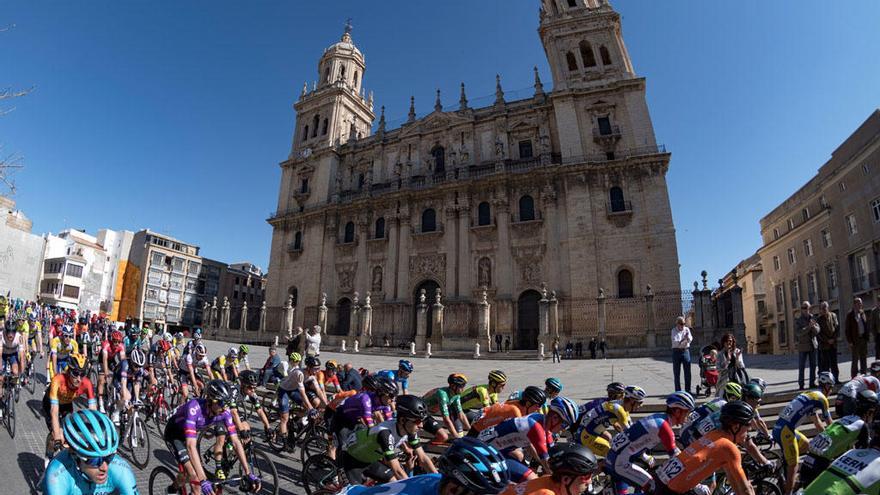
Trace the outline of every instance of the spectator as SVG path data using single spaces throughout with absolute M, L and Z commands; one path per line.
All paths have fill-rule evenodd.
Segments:
M 575 357 L 579 358 L 583 357 L 583 344 L 581 340 L 578 340 L 575 345 Z
M 588 349 L 590 353 L 590 359 L 596 359 L 596 353 L 598 346 L 598 344 L 595 337 L 592 337 L 588 345 Z
M 867 368 L 867 351 L 868 327 L 862 301 L 859 297 L 853 299 L 853 309 L 847 314 L 845 326 L 845 335 L 852 352 L 851 375 L 853 378 L 859 373 L 865 373 Z
M 261 380 L 261 384 L 264 388 L 273 377 L 273 371 L 281 364 L 281 359 L 277 354 L 277 349 L 274 345 L 269 347 L 269 356 L 260 370 Z
M 383 337 L 383 347 L 390 347 L 391 344 L 387 334 L 384 334 Z
M 607 344 L 606 340 L 603 338 L 600 342 L 598 347 L 601 354 L 602 359 L 606 359 L 606 353 L 608 345 Z
M 690 329 L 686 326 L 684 317 L 679 316 L 676 321 L 676 325 L 671 331 L 671 342 L 675 392 L 684 390 L 690 393 L 691 381 L 691 361 L 689 351 L 689 347 L 693 339 Z M 684 389 L 681 389 L 680 378 L 682 367 L 684 372 L 684 379 L 685 385 Z
M 362 386 L 361 377 L 358 370 L 354 369 L 352 363 L 346 363 L 342 368 L 337 371 L 337 376 L 339 379 L 341 390 L 361 390 Z
M 507 335 L 504 340 L 505 352 L 509 353 L 510 352 L 511 344 L 511 340 L 509 335 Z
M 880 291 L 874 290 L 874 297 L 875 305 L 868 316 L 867 320 L 869 332 L 873 333 L 875 341 L 875 360 L 880 359 L 880 299 Z
M 829 307 L 828 302 L 824 301 L 820 303 L 819 315 L 816 320 L 819 326 L 818 345 L 818 372 L 829 371 L 835 376 L 835 380 L 840 384 L 840 378 L 839 369 L 837 361 L 837 341 L 839 337 L 839 323 L 836 314 L 829 311 Z
M 559 339 L 555 337 L 552 343 L 552 362 L 557 363 L 557 362 L 561 362 L 559 350 Z
M 306 336 L 306 349 L 305 351 L 307 356 L 320 356 L 321 333 L 320 335 L 321 327 L 318 325 L 314 325 L 308 332 Z
M 568 341 L 565 347 L 565 355 L 566 359 L 571 359 L 573 355 L 573 349 L 574 351 L 573 344 L 569 341 Z
M 303 331 L 302 327 L 297 327 L 292 331 L 288 331 L 288 335 L 286 337 L 287 342 L 286 351 L 286 355 L 290 356 L 290 354 L 299 350 Z
M 815 317 L 810 313 L 811 305 L 807 300 L 801 303 L 801 313 L 795 320 L 795 331 L 798 342 L 799 359 L 798 362 L 799 370 L 798 379 L 799 389 L 804 390 L 804 366 L 806 361 L 809 361 L 809 388 L 815 388 L 817 336 L 820 329 Z
M 716 365 L 719 372 L 719 378 L 716 387 L 716 396 L 721 397 L 723 394 L 725 385 L 731 381 L 744 385 L 749 381 L 744 379 L 745 383 L 741 383 L 737 376 L 737 369 L 745 370 L 741 349 L 737 347 L 735 336 L 731 333 L 726 333 L 722 336 L 720 344 L 715 344 L 716 348 L 720 348 L 717 357 Z
M 495 339 L 497 353 L 502 351 L 502 338 L 501 334 L 497 333 L 496 332 Z

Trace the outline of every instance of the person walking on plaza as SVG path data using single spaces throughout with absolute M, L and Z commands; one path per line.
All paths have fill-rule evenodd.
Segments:
M 590 353 L 590 359 L 596 359 L 597 346 L 597 342 L 595 337 L 592 337 L 588 345 L 588 349 Z
M 601 354 L 602 359 L 606 359 L 607 344 L 606 340 L 603 338 L 600 342 L 598 347 Z
M 690 392 L 691 386 L 691 361 L 689 351 L 689 347 L 693 339 L 690 329 L 685 324 L 685 318 L 681 316 L 676 319 L 676 325 L 671 331 L 672 360 L 673 364 L 674 382 L 675 391 L 685 391 Z M 681 388 L 680 377 L 683 367 L 685 385 L 684 389 Z
M 859 297 L 853 299 L 853 309 L 847 314 L 845 324 L 845 335 L 852 352 L 851 375 L 853 378 L 859 373 L 865 373 L 867 368 L 867 353 L 868 327 L 862 301 Z
M 721 339 L 716 366 L 719 372 L 719 377 L 716 386 L 716 396 L 721 397 L 725 391 L 725 387 L 728 382 L 734 382 L 744 386 L 749 381 L 744 379 L 745 383 L 739 383 L 742 381 L 737 370 L 745 370 L 741 349 L 737 347 L 737 343 L 735 337 L 732 333 L 725 333 Z
M 565 347 L 565 355 L 566 359 L 572 359 L 573 355 L 573 351 L 574 349 L 573 345 L 571 341 L 568 341 Z
M 496 333 L 495 337 L 495 341 L 497 352 L 502 352 L 502 338 L 501 334 L 497 333 Z
M 809 362 L 809 388 L 815 388 L 817 339 L 820 329 L 815 317 L 810 311 L 811 305 L 807 300 L 801 303 L 801 311 L 799 315 L 795 320 L 795 332 L 798 343 L 798 366 L 799 370 L 798 377 L 799 390 L 804 390 L 804 367 L 807 361 Z
M 307 356 L 320 356 L 321 333 L 320 335 L 321 327 L 315 324 L 308 332 L 306 336 L 306 347 L 305 352 Z
M 819 315 L 816 320 L 819 326 L 819 334 L 817 338 L 819 346 L 818 353 L 818 372 L 830 371 L 835 377 L 838 382 L 840 377 L 837 359 L 837 341 L 839 337 L 839 325 L 837 317 L 835 313 L 829 311 L 829 305 L 825 300 L 820 303 Z
M 575 345 L 575 357 L 580 358 L 584 357 L 583 356 L 583 344 L 581 340 L 578 340 Z
M 559 339 L 555 337 L 552 343 L 552 362 L 557 363 L 557 362 L 561 362 L 559 350 Z
M 511 340 L 509 335 L 505 337 L 504 344 L 505 348 L 505 352 L 509 353 L 510 352 L 511 344 Z

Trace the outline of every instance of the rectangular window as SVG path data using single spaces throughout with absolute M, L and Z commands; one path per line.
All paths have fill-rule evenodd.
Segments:
M 789 264 L 791 265 L 796 263 L 796 253 L 794 248 L 792 247 L 787 250 Z
M 793 230 L 795 226 L 795 223 L 793 218 L 789 218 L 787 224 L 788 222 L 788 228 L 789 230 Z
M 778 256 L 773 256 L 773 261 L 774 269 L 775 271 L 779 271 L 781 266 L 780 260 Z
M 821 232 L 822 241 L 823 243 L 823 247 L 828 248 L 832 247 L 831 235 L 829 230 L 825 229 L 824 228 Z
M 523 159 L 533 158 L 533 151 L 532 144 L 531 140 L 525 140 L 518 143 L 519 149 L 519 158 Z
M 778 331 L 779 343 L 782 347 L 787 345 L 787 337 L 786 320 L 779 320 L 778 325 Z
M 164 264 L 164 254 L 159 252 L 153 252 L 151 256 L 151 264 L 155 266 L 161 265 Z
M 880 223 L 880 198 L 871 201 L 871 207 L 873 218 L 875 223 Z
M 802 215 L 803 221 L 806 221 L 810 219 L 810 215 L 809 208 L 803 208 L 802 211 Z
M 308 192 L 309 180 L 308 178 L 303 178 L 301 179 L 300 190 L 300 194 L 304 194 Z
M 835 299 L 838 294 L 838 287 L 837 276 L 835 268 L 833 265 L 830 265 L 825 268 L 826 276 L 826 282 L 828 289 L 828 293 L 829 299 Z
M 785 309 L 784 291 L 784 287 L 781 283 L 775 287 L 775 297 L 776 313 L 784 313 Z
M 766 314 L 766 305 L 765 301 L 761 300 L 757 300 L 757 305 L 758 313 L 764 315 L 762 314 Z
M 604 136 L 613 134 L 612 128 L 609 117 L 598 117 L 597 121 L 599 129 L 599 134 Z
M 854 214 L 846 215 L 846 222 L 848 234 L 851 236 L 858 233 L 858 229 L 856 221 L 856 218 Z
M 79 291 L 80 291 L 79 287 L 68 285 L 64 285 L 62 291 L 63 297 L 75 298 L 79 298 Z
M 780 236 L 778 228 L 774 228 L 773 230 L 773 234 L 774 240 L 778 239 Z
M 790 283 L 790 292 L 792 307 L 796 308 L 800 307 L 800 304 L 802 300 L 800 292 L 799 281 L 798 279 L 793 279 Z
M 185 260 L 184 259 L 175 257 L 172 262 L 173 270 L 177 272 L 183 272 Z
M 77 278 L 81 278 L 83 271 L 83 267 L 79 265 L 71 264 L 67 264 L 66 275 Z
M 811 239 L 806 239 L 803 241 L 805 256 L 809 257 L 813 256 L 813 250 L 812 246 Z
M 807 300 L 814 304 L 818 302 L 818 287 L 816 273 L 811 271 L 807 276 L 808 287 L 807 285 L 808 295 Z

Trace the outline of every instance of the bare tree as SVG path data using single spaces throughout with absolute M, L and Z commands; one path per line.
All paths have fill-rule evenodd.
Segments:
M 3 145 L 0 143 L 0 185 L 7 189 L 9 195 L 15 194 L 15 184 L 12 175 L 18 170 L 22 168 L 22 156 L 16 152 L 8 153 L 3 150 Z M 19 90 L 8 88 L 0 89 L 0 116 L 6 115 L 16 109 L 14 106 L 7 106 L 7 102 L 27 95 L 32 92 L 34 88 Z M 12 24 L 4 27 L 0 27 L 0 34 L 5 33 L 16 27 Z M 4 192 L 1 188 L 0 192 Z

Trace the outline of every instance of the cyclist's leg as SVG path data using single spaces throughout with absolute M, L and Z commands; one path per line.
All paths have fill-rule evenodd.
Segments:
M 280 415 L 280 433 L 286 438 L 288 430 L 288 421 L 290 414 L 290 410 L 291 406 L 290 401 L 290 395 L 293 391 L 286 391 L 279 387 L 277 391 L 278 406 Z
M 581 438 L 581 443 L 588 448 L 598 457 L 606 457 L 610 449 L 610 443 L 604 437 L 591 435 L 585 432 L 584 432 Z
M 606 466 L 615 482 L 615 488 L 618 494 L 623 494 L 627 492 L 630 487 L 635 487 L 639 491 L 649 484 L 652 479 L 651 475 L 642 468 L 634 464 L 631 459 L 626 458 L 622 456 L 612 456 L 606 459 Z
M 193 465 L 186 447 L 185 435 L 179 426 L 174 423 L 169 422 L 166 426 L 163 436 L 166 446 L 175 458 L 179 466 L 183 466 L 186 477 L 191 483 L 195 481 L 193 489 L 188 491 L 198 493 L 197 481 L 199 478 Z
M 777 435 L 777 429 L 774 429 L 774 438 L 780 445 L 786 467 L 785 489 L 782 491 L 786 494 L 792 493 L 796 480 L 799 455 L 799 441 L 796 435 L 796 431 L 786 425 L 781 428 Z

